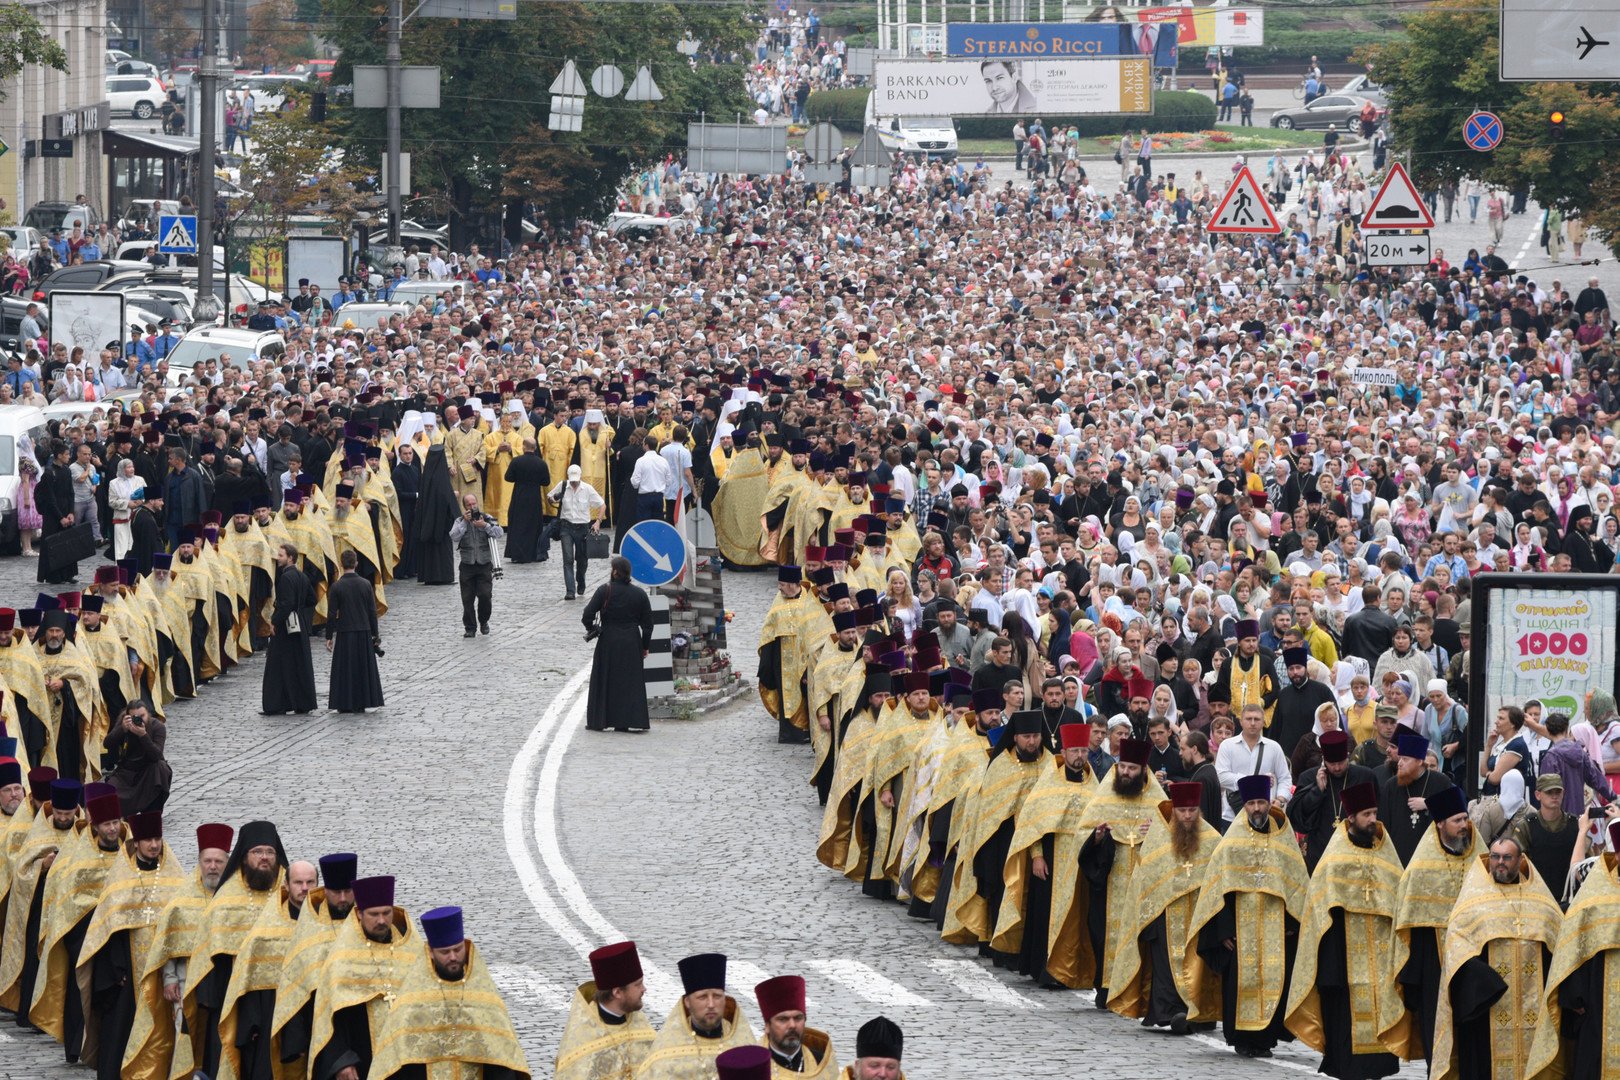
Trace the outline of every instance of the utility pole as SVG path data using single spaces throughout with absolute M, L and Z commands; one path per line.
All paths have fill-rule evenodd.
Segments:
M 402 210 L 401 167 L 402 55 L 403 0 L 389 0 L 386 52 L 385 59 L 386 69 L 387 183 L 388 232 L 386 241 L 390 247 L 399 245 Z
M 202 51 L 199 74 L 201 88 L 197 190 L 198 297 L 214 302 L 213 282 L 215 179 L 217 148 L 216 137 L 218 81 L 222 50 L 219 43 L 218 12 L 219 0 L 203 0 Z

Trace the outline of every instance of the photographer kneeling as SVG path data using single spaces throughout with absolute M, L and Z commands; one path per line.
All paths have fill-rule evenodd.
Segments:
M 494 563 L 491 542 L 504 534 L 495 519 L 479 511 L 477 496 L 469 493 L 463 497 L 463 514 L 452 523 L 449 535 L 452 544 L 459 553 L 459 582 L 463 609 L 464 637 L 471 638 L 479 631 L 486 635 L 490 633 L 489 622 L 491 616 Z

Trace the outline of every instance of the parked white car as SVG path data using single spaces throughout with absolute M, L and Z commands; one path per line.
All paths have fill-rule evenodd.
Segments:
M 160 79 L 147 75 L 119 75 L 106 78 L 106 95 L 111 113 L 115 115 L 129 115 L 141 120 L 150 119 L 158 112 L 167 96 L 166 88 Z

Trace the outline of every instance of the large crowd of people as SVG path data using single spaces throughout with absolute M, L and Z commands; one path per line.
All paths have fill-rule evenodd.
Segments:
M 656 210 L 689 216 L 693 230 L 646 240 L 545 224 L 536 240 L 496 255 L 410 251 L 387 281 L 426 277 L 444 288 L 409 314 L 358 326 L 307 288 L 270 316 L 287 349 L 271 359 L 207 361 L 182 376 L 146 338 L 91 361 L 139 392 L 52 422 L 48 439 L 22 442 L 41 582 L 53 584 L 0 640 L 3 711 L 20 780 L 6 830 L 6 971 L 35 963 L 32 999 L 0 998 L 25 1019 L 75 1002 L 65 961 L 51 960 L 43 863 L 58 847 L 89 875 L 168 873 L 148 818 L 126 860 L 100 858 L 125 823 L 160 810 L 170 783 L 162 753 L 167 710 L 255 652 L 266 652 L 265 712 L 316 709 L 310 638 L 333 637 L 333 708 L 377 705 L 373 655 L 389 587 L 452 582 L 458 553 L 483 582 L 463 591 L 466 634 L 489 633 L 490 538 L 507 561 L 540 561 L 564 543 L 563 597 L 580 595 L 587 535 L 702 504 L 732 564 L 779 568 L 781 597 L 765 622 L 760 683 L 782 739 L 813 745 L 813 780 L 828 809 L 818 853 L 872 894 L 903 901 L 947 936 L 1046 983 L 1095 990 L 1098 1004 L 1180 1030 L 1218 1021 L 1239 1051 L 1261 1055 L 1289 1032 L 1339 1060 L 1380 1055 L 1578 1054 L 1600 1015 L 1564 994 L 1600 952 L 1559 967 L 1582 904 L 1601 904 L 1614 860 L 1590 805 L 1610 800 L 1620 749 L 1613 697 L 1598 691 L 1573 715 L 1526 701 L 1504 710 L 1483 762 L 1464 754 L 1470 583 L 1497 571 L 1614 573 L 1620 382 L 1607 297 L 1540 270 L 1517 274 L 1493 254 L 1400 275 L 1363 268 L 1347 209 L 1325 236 L 1299 216 L 1277 238 L 1214 242 L 1196 224 L 1218 191 L 1190 192 L 1163 161 L 1122 195 L 1070 168 L 1024 187 L 991 184 L 988 169 L 911 163 L 881 192 L 660 170 Z M 1514 906 L 1556 959 L 1548 980 L 1514 981 L 1511 1001 L 1548 1000 L 1509 1042 L 1462 1036 L 1465 1021 L 1496 1031 L 1501 1003 L 1455 1000 L 1441 984 L 1533 939 L 1489 937 L 1500 904 Z M 166 910 L 223 912 L 183 879 L 166 902 L 137 904 L 132 943 Z M 1481 836 L 1454 793 L 1478 769 L 1501 817 Z M 1428 891 L 1407 924 L 1396 901 L 1431 875 L 1460 899 L 1449 923 Z M 83 799 L 90 816 L 55 811 L 41 769 L 62 784 L 111 784 Z M 1366 896 L 1351 898 L 1321 868 L 1344 863 L 1366 878 Z M 112 557 L 79 592 L 83 543 Z M 52 926 L 96 969 L 68 909 Z M 1357 367 L 1394 369 L 1392 387 L 1358 381 Z M 1354 171 L 1324 163 L 1315 191 Z M 202 1054 L 217 1028 L 191 1022 Z M 373 1043 L 392 1014 L 372 1008 Z M 390 941 L 415 937 L 400 915 Z

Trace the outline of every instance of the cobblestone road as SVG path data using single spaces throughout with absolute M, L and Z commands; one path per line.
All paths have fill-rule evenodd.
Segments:
M 1106 1050 L 1109 1077 L 1153 1080 L 1191 1071 L 1213 1080 L 1316 1070 L 1316 1055 L 1284 1046 L 1273 1063 L 1242 1063 L 1214 1039 L 1176 1040 L 1092 1009 L 1088 994 L 1040 992 L 997 971 L 819 866 L 812 853 L 820 815 L 806 780 L 808 749 L 779 746 L 752 693 L 710 715 L 658 725 L 646 736 L 586 732 L 580 727 L 589 654 L 579 623 L 580 603 L 564 604 L 555 565 L 511 567 L 497 585 L 492 637 L 463 640 L 455 588 L 402 585 L 390 590 L 382 669 L 389 706 L 365 717 L 269 718 L 258 716 L 260 660 L 207 688 L 205 698 L 173 707 L 168 750 L 176 775 L 167 828 L 190 865 L 186 836 L 202 821 L 272 818 L 293 858 L 355 849 L 364 873 L 395 873 L 401 902 L 413 915 L 441 903 L 457 903 L 500 982 L 536 1076 L 549 1076 L 569 996 L 588 975 L 583 953 L 619 935 L 637 938 L 648 969 L 652 1016 L 658 1020 L 678 994 L 674 962 L 690 953 L 719 949 L 731 955 L 730 989 L 759 1026 L 750 988 L 769 973 L 802 972 L 809 982 L 811 1024 L 829 1030 L 847 1062 L 858 1024 L 882 1011 L 908 1033 L 908 1075 L 1072 1077 L 1094 1074 L 1088 1060 Z M 86 1076 L 43 1037 L 18 1034 L 0 1027 L 0 1079 L 43 1080 Z M 728 574 L 725 587 L 739 667 L 752 676 L 752 647 L 774 586 L 774 576 Z M 34 595 L 32 565 L 0 562 L 0 595 L 13 602 Z M 324 652 L 316 651 L 317 680 L 324 689 Z

